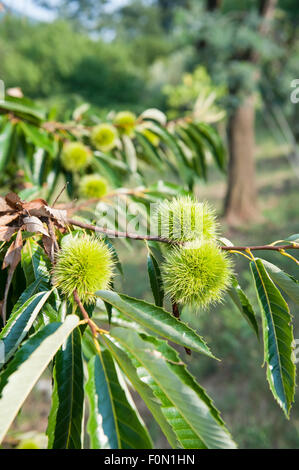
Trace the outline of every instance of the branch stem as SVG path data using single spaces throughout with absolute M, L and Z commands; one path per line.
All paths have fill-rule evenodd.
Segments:
M 73 295 L 74 299 L 80 310 L 84 318 L 88 324 L 92 332 L 93 336 L 97 337 L 97 328 L 93 321 L 90 318 L 81 301 L 78 295 L 78 294 L 77 290 L 74 290 Z
M 157 236 L 138 234 L 130 232 L 123 232 L 109 229 L 90 224 L 73 219 L 68 219 L 67 222 L 68 224 L 80 227 L 87 230 L 90 230 L 112 236 L 116 238 L 125 238 L 139 240 L 157 241 L 158 242 L 178 245 L 184 243 L 179 241 L 175 241 L 167 238 Z M 284 250 L 299 249 L 299 243 L 291 243 L 284 245 L 275 245 L 271 244 L 250 246 L 221 246 L 220 248 L 225 251 L 233 252 L 240 251 L 238 252 L 259 251 L 274 251 L 281 252 Z

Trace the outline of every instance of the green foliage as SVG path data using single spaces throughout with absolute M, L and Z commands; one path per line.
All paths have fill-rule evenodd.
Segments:
M 84 381 L 81 339 L 81 335 L 78 328 L 69 335 L 65 344 L 58 352 L 55 357 L 55 364 L 53 372 L 53 377 L 54 383 L 53 387 L 52 406 L 49 417 L 48 427 L 47 431 L 49 448 L 64 449 L 75 449 L 81 447 L 81 442 L 83 411 L 84 394 L 83 385 Z
M 88 364 L 89 381 L 86 384 L 86 390 L 89 398 L 91 411 L 89 417 L 88 430 L 91 441 L 91 448 L 98 449 L 96 448 L 141 449 L 147 449 L 152 448 L 152 444 L 151 439 L 141 419 L 123 379 L 117 370 L 112 357 L 108 350 L 106 350 L 96 355 L 92 356 Z
M 82 191 L 83 182 L 81 178 L 86 174 L 105 178 L 111 187 L 121 187 L 133 180 L 144 184 L 148 183 L 145 175 L 151 169 L 157 169 L 166 176 L 170 173 L 172 178 L 180 178 L 184 186 L 191 189 L 197 181 L 207 177 L 207 160 L 210 152 L 221 172 L 225 171 L 225 151 L 217 133 L 212 126 L 202 123 L 183 120 L 175 124 L 167 121 L 165 114 L 156 109 L 148 109 L 137 117 L 131 112 L 109 113 L 102 123 L 95 125 L 89 125 L 99 121 L 99 117 L 88 113 L 80 107 L 74 111 L 72 120 L 62 124 L 47 120 L 47 112 L 27 99 L 7 97 L 0 105 L 0 119 L 2 119 L 2 130 L 0 144 L 4 147 L 0 159 L 2 166 L 0 182 L 6 185 L 13 173 L 18 172 L 19 179 L 10 181 L 10 190 L 26 186 L 32 188 L 30 194 L 48 199 L 52 198 L 58 182 L 62 179 L 66 182 L 68 195 L 72 198 L 79 195 L 80 185 Z M 13 119 L 14 116 L 21 119 L 20 123 Z M 77 122 L 79 116 L 81 121 Z
M 294 342 L 293 331 L 291 324 L 291 317 L 288 306 L 277 288 L 268 275 L 261 260 L 257 260 L 251 263 L 251 267 L 254 278 L 261 309 L 262 313 L 265 355 L 265 360 L 267 363 L 267 378 L 269 382 L 272 393 L 288 417 L 294 399 L 295 381 L 295 368 L 293 356 L 293 346 Z
M 139 97 L 136 90 L 141 83 L 128 58 L 128 52 L 124 47 L 108 45 L 102 40 L 94 41 L 74 27 L 63 21 L 56 21 L 52 23 L 34 23 L 17 19 L 10 15 L 6 15 L 1 21 L 1 33 L 0 50 L 2 59 L 1 68 L 1 76 L 7 87 L 21 86 L 24 93 L 32 98 L 47 98 L 54 95 L 63 103 L 64 95 L 67 95 L 68 105 L 72 102 L 72 97 L 76 97 L 77 103 L 83 100 L 95 101 L 98 106 L 105 107 L 128 103 L 137 103 Z M 68 106 L 62 106 L 67 110 Z
M 262 330 L 270 390 L 288 416 L 294 398 L 295 370 L 292 317 L 279 288 L 294 301 L 298 303 L 298 280 L 268 261 L 254 258 L 251 252 L 247 252 L 253 274 L 248 297 L 232 272 L 232 255 L 237 251 L 229 240 L 218 239 L 218 224 L 211 206 L 191 198 L 190 191 L 196 182 L 207 178 L 208 153 L 223 173 L 226 166 L 224 147 L 216 130 L 210 125 L 190 119 L 168 122 L 163 112 L 152 108 L 137 116 L 131 111 L 122 114 L 110 113 L 103 119 L 82 107 L 76 109 L 71 120 L 60 123 L 51 120 L 47 112 L 26 99 L 10 99 L 0 102 L 1 117 L 2 185 L 6 184 L 10 174 L 22 171 L 23 178 L 10 188 L 21 184 L 20 198 L 15 192 L 0 198 L 0 256 L 2 264 L 0 290 L 8 317 L 0 333 L 5 355 L 0 374 L 0 441 L 4 439 L 22 405 L 48 365 L 53 379 L 52 401 L 47 432 L 49 448 L 82 448 L 86 441 L 90 448 L 153 448 L 152 438 L 135 405 L 129 386 L 138 394 L 172 448 L 232 448 L 236 445 L 212 400 L 189 370 L 198 357 L 186 361 L 183 350 L 207 359 L 209 370 L 215 368 L 216 359 L 205 341 L 184 317 L 187 308 L 193 320 L 208 318 L 202 307 L 217 300 L 224 301 L 227 292 L 256 335 Z M 119 246 L 113 239 L 114 235 L 122 239 L 126 250 L 130 249 L 134 239 L 145 240 L 147 259 L 134 279 L 137 287 L 146 268 L 155 304 L 119 292 L 119 278 L 111 280 L 113 268 L 124 275 L 119 255 Z M 115 146 L 108 151 L 99 150 L 92 136 L 92 130 L 103 124 L 112 129 Z M 63 167 L 66 145 L 78 151 L 87 165 L 79 169 L 73 159 L 67 169 Z M 119 216 L 117 224 L 95 227 L 101 207 L 115 210 L 107 222 L 115 222 L 115 212 Z M 157 169 L 160 177 L 171 174 L 181 181 L 181 186 L 161 180 L 155 183 L 152 176 Z M 261 307 L 262 325 L 255 312 L 255 305 L 250 298 L 254 284 Z M 52 207 L 44 198 L 52 200 L 67 181 L 67 195 Z M 229 316 L 229 327 L 221 330 L 223 337 L 232 337 L 238 318 Z M 89 201 L 79 200 L 77 208 L 73 200 L 77 195 L 102 201 L 94 212 Z M 169 232 L 151 235 L 149 228 L 155 222 Z M 281 241 L 298 247 L 298 234 Z M 97 183 L 97 193 L 85 190 L 90 182 Z M 151 203 L 159 203 L 156 216 L 151 213 Z M 214 345 L 217 339 L 211 331 L 208 342 Z M 202 311 L 199 316 L 193 314 L 197 303 Z M 120 194 L 123 206 L 113 199 Z M 169 296 L 181 305 L 170 305 Z M 176 233 L 177 226 L 182 227 L 186 233 Z M 88 399 L 88 410 L 83 406 L 85 395 Z M 209 315 L 209 322 L 213 323 L 216 313 Z M 104 238 L 95 237 L 94 231 L 100 232 Z M 127 211 L 128 206 L 134 206 L 132 214 Z M 132 230 L 136 210 L 138 219 Z
M 62 344 L 73 330 L 78 326 L 79 318 L 76 316 L 69 316 L 63 324 L 59 323 L 52 323 L 41 329 L 34 335 L 30 337 L 18 351 L 1 376 L 0 387 L 1 398 L 0 403 L 1 414 L 0 437 L 1 442 L 20 408 L 33 387 Z
M 196 119 L 205 122 L 216 122 L 224 118 L 225 112 L 218 106 L 219 99 L 225 95 L 225 88 L 222 86 L 217 86 L 213 85 L 211 79 L 206 70 L 203 66 L 199 66 L 191 73 L 183 74 L 182 83 L 175 85 L 165 85 L 163 90 L 167 98 L 167 103 L 171 110 L 175 110 L 174 115 L 180 115 L 185 111 L 189 112 L 193 111 L 194 115 Z

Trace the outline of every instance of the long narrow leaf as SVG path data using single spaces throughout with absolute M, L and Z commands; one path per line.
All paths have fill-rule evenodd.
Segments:
M 101 338 L 115 359 L 125 375 L 127 376 L 132 385 L 139 394 L 157 422 L 172 448 L 178 447 L 178 442 L 175 434 L 164 415 L 161 402 L 153 393 L 150 387 L 148 386 L 146 381 L 141 380 L 137 372 L 137 371 L 128 355 L 106 336 Z
M 91 440 L 91 447 L 95 449 L 101 448 L 122 449 L 132 449 L 136 448 L 145 449 L 152 448 L 151 440 L 147 431 L 139 416 L 128 401 L 126 394 L 119 381 L 115 366 L 109 350 L 105 350 L 90 359 L 88 366 L 89 379 L 86 386 L 86 390 L 89 398 L 90 406 L 90 412 L 88 424 L 88 429 Z
M 299 305 L 299 281 L 275 265 L 265 260 L 261 259 L 261 260 L 269 275 L 273 282 L 277 284 L 295 303 Z
M 58 352 L 55 357 L 55 364 L 53 376 L 54 384 L 52 398 L 52 405 L 49 417 L 47 433 L 48 437 L 48 447 L 54 449 L 80 449 L 82 446 L 81 440 L 84 396 L 83 377 L 83 366 L 81 346 L 81 335 L 79 329 L 75 329 L 69 336 L 65 344 Z
M 259 339 L 259 332 L 258 325 L 254 311 L 250 302 L 245 293 L 240 286 L 236 277 L 232 275 L 232 285 L 231 289 L 229 289 L 228 293 L 231 298 L 239 310 L 252 328 Z
M 163 341 L 137 333 L 132 330 L 128 330 L 123 328 L 113 328 L 110 333 L 136 359 L 147 371 L 172 404 L 178 411 L 188 425 L 188 430 L 192 430 L 201 443 L 200 447 L 213 448 L 234 448 L 235 444 L 220 419 L 217 411 L 213 406 L 211 401 L 204 390 L 193 379 L 179 360 L 176 352 Z
M 201 337 L 197 335 L 195 331 L 182 322 L 177 319 L 165 310 L 152 304 L 125 295 L 110 291 L 98 291 L 97 294 L 101 299 L 107 302 L 127 316 L 143 326 L 168 339 L 178 344 L 209 356 L 214 357 L 206 344 Z
M 5 364 L 16 350 L 24 338 L 28 333 L 34 321 L 49 297 L 52 291 L 47 291 L 45 292 L 40 292 L 34 295 L 16 310 L 12 313 L 7 323 L 1 332 L 0 339 L 4 343 L 5 357 Z
M 265 360 L 267 364 L 267 378 L 272 392 L 275 398 L 288 417 L 294 399 L 295 385 L 295 366 L 293 356 L 293 346 L 294 342 L 293 333 L 293 328 L 291 324 L 291 317 L 288 306 L 277 288 L 267 273 L 260 259 L 251 262 L 251 268 L 255 282 L 257 294 L 261 309 L 263 324 L 264 350 Z
M 1 443 L 19 410 L 35 384 L 57 351 L 72 331 L 79 324 L 79 316 L 71 315 L 66 318 L 65 323 L 52 323 L 46 326 L 26 342 L 18 351 L 13 359 L 0 377 L 0 414 L 1 418 L 0 423 L 0 441 Z
M 154 257 L 151 253 L 148 253 L 147 262 L 147 268 L 151 287 L 155 302 L 156 306 L 163 307 L 164 292 L 161 274 L 158 263 Z

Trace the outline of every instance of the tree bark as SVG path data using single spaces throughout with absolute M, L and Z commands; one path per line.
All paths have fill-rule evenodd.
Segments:
M 228 132 L 229 142 L 229 152 L 230 156 L 228 174 L 228 184 L 227 193 L 225 201 L 225 213 L 227 220 L 230 225 L 237 225 L 242 222 L 251 220 L 255 218 L 257 214 L 257 194 L 255 182 L 255 167 L 254 163 L 255 137 L 254 123 L 255 119 L 255 101 L 254 96 L 249 96 L 236 110 L 229 120 Z
M 218 8 L 220 8 L 222 1 L 223 0 L 207 0 L 207 10 L 209 11 L 213 11 Z
M 227 221 L 232 225 L 237 225 L 243 222 L 251 221 L 259 217 L 259 211 L 257 201 L 257 195 L 254 154 L 255 150 L 255 105 L 253 96 L 249 96 L 234 112 L 230 119 L 228 136 L 230 157 L 229 166 L 228 186 L 225 200 L 224 211 Z M 265 35 L 269 33 L 269 24 L 274 14 L 277 0 L 260 0 L 260 6 L 259 10 L 262 20 L 259 31 L 260 34 Z M 258 63 L 259 58 L 257 52 L 253 50 L 249 55 L 248 60 L 254 63 Z

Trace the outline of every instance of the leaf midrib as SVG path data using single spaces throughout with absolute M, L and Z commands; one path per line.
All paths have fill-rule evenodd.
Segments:
M 283 387 L 284 395 L 286 402 L 287 403 L 288 403 L 288 399 L 286 393 L 285 386 L 283 378 L 282 365 L 280 359 L 280 351 L 279 351 L 277 339 L 276 330 L 273 317 L 272 312 L 270 301 L 268 294 L 266 290 L 264 282 L 259 269 L 255 260 L 254 261 L 255 265 L 261 281 L 263 289 L 267 302 L 268 307 L 272 322 L 273 329 L 275 332 L 275 336 L 274 334 L 277 354 L 279 365 L 280 372 L 282 385 Z

